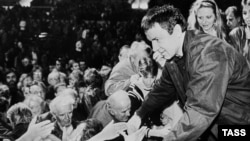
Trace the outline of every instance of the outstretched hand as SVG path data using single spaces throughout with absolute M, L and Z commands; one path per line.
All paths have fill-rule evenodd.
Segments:
M 127 124 L 128 128 L 128 134 L 131 134 L 138 130 L 141 124 L 141 120 L 139 116 L 135 114 L 130 118 L 130 119 Z
M 126 136 L 125 132 L 120 132 L 120 133 L 124 138 L 125 141 L 141 141 L 146 134 L 147 130 L 147 127 L 143 127 L 141 128 L 135 132 L 131 134 L 127 135 Z
M 119 136 L 121 131 L 123 131 L 127 129 L 127 123 L 124 122 L 114 123 L 113 119 L 100 133 L 101 134 L 103 139 L 108 140 L 113 139 Z
M 31 140 L 29 141 L 37 140 L 48 137 L 51 133 L 54 128 L 54 123 L 52 123 L 48 120 L 43 121 L 39 123 L 36 123 L 37 117 L 34 117 L 31 121 L 29 125 L 28 129 L 25 134 L 18 139 L 16 140 L 19 141 L 27 141 Z

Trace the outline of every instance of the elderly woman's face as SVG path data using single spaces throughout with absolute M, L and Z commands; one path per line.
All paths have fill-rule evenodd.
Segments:
M 33 116 L 39 115 L 42 114 L 42 107 L 41 103 L 33 101 L 31 101 L 29 106 L 31 109 Z

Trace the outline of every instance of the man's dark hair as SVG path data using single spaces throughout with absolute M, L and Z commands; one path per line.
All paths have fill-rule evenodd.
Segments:
M 185 31 L 187 27 L 187 25 L 186 21 L 184 17 L 179 10 L 171 5 L 164 5 L 160 7 L 158 6 L 157 6 L 149 10 L 143 18 L 141 23 L 141 27 L 142 27 L 144 31 L 146 31 L 153 27 L 155 23 L 159 23 L 162 28 L 167 30 L 169 33 L 171 35 L 176 24 L 178 24 L 182 27 L 182 31 Z

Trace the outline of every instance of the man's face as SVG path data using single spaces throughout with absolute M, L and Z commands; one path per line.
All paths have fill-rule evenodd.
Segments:
M 79 64 L 78 63 L 74 63 L 72 67 L 72 70 L 80 70 Z
M 30 60 L 28 58 L 24 58 L 22 61 L 23 66 L 28 66 L 30 64 Z
M 128 48 L 123 48 L 120 52 L 118 57 L 119 61 L 123 60 L 127 58 L 128 58 L 128 54 L 129 50 Z
M 116 120 L 120 122 L 124 122 L 128 121 L 128 120 L 130 116 L 130 114 L 131 104 L 129 100 L 128 102 L 125 103 L 127 104 L 122 104 L 123 106 L 118 107 L 114 107 L 112 108 L 113 112 L 113 115 Z
M 158 23 L 155 23 L 154 26 L 145 32 L 147 39 L 152 42 L 153 50 L 155 54 L 154 55 L 157 53 L 159 53 L 164 56 L 165 59 L 170 59 L 176 55 L 179 47 L 180 47 L 180 42 L 178 37 L 174 34 L 170 35 L 167 30 L 162 28 Z
M 246 5 L 244 5 L 242 10 L 242 14 L 244 21 L 249 28 L 250 26 L 250 6 Z
M 80 61 L 79 64 L 80 70 L 83 71 L 86 69 L 86 63 L 84 61 Z
M 233 13 L 231 11 L 227 16 L 226 14 L 227 26 L 230 28 L 228 29 L 232 29 L 231 30 L 239 25 L 239 23 L 237 19 Z
M 33 76 L 34 80 L 41 81 L 42 79 L 42 72 L 38 70 L 34 72 Z
M 15 85 L 15 84 L 17 80 L 15 73 L 12 72 L 6 75 L 6 80 L 7 84 L 11 85 Z
M 57 70 L 61 70 L 61 62 L 60 61 L 56 61 L 56 68 Z
M 61 105 L 63 106 L 58 106 L 57 109 L 56 118 L 59 124 L 63 127 L 67 127 L 71 125 L 72 119 L 73 109 L 73 105 Z

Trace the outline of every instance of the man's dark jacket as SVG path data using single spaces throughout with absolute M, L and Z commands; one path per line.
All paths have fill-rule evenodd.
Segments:
M 159 81 L 155 85 L 153 89 L 149 94 L 149 97 L 143 104 L 137 112 L 137 113 L 141 118 L 158 108 L 164 105 L 169 105 L 178 97 L 182 97 L 184 100 L 184 114 L 183 116 L 174 128 L 163 140 L 171 140 L 191 141 L 195 140 L 213 124 L 242 125 L 250 124 L 250 70 L 244 57 L 231 46 L 225 42 L 215 37 L 196 31 L 186 31 L 183 47 L 183 57 L 178 59 L 176 57 L 166 62 L 163 71 L 162 76 Z M 180 96 L 180 92 L 184 92 L 184 96 Z

